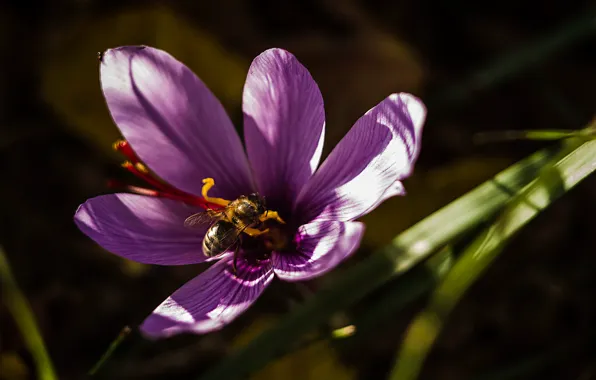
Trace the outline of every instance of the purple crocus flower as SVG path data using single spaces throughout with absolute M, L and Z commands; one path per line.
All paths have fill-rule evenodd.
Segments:
M 163 337 L 182 332 L 203 333 L 219 329 L 233 320 L 255 301 L 275 276 L 286 281 L 307 280 L 326 273 L 356 250 L 364 233 L 364 224 L 355 220 L 371 211 L 389 197 L 405 194 L 401 180 L 410 175 L 420 148 L 421 131 L 427 111 L 421 101 L 408 93 L 392 94 L 362 116 L 319 168 L 324 136 L 325 121 L 323 100 L 318 87 L 305 67 L 289 52 L 279 49 L 266 50 L 251 63 L 243 93 L 244 137 L 246 152 L 223 107 L 202 81 L 180 62 L 164 51 L 148 47 L 122 47 L 106 51 L 101 60 L 101 84 L 112 118 L 126 139 L 118 148 L 132 160 L 126 167 L 152 184 L 157 190 L 136 189 L 139 194 L 117 193 L 89 199 L 76 211 L 75 220 L 80 229 L 104 248 L 125 258 L 146 264 L 182 265 L 220 260 L 169 296 L 142 324 L 141 331 L 152 337 Z M 271 221 L 268 232 L 258 237 L 243 239 L 234 271 L 232 251 L 215 258 L 204 256 L 201 247 L 206 228 L 193 229 L 183 226 L 187 217 L 202 210 L 209 199 L 201 196 L 204 178 L 215 178 L 211 196 L 230 200 L 255 192 L 265 197 L 268 209 L 277 211 L 286 224 Z M 161 179 L 152 177 L 146 166 Z

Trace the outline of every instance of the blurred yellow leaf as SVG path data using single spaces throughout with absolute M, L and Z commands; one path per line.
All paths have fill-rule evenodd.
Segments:
M 5 380 L 24 380 L 29 378 L 29 373 L 28 369 L 26 365 L 18 354 L 14 352 L 4 352 L 0 357 L 0 379 Z
M 101 92 L 99 81 L 99 64 L 96 53 L 112 47 L 143 44 L 163 49 L 187 65 L 207 84 L 228 110 L 239 106 L 244 82 L 249 63 L 222 48 L 215 39 L 190 25 L 185 19 L 178 17 L 171 11 L 161 7 L 148 8 L 134 9 L 122 13 L 107 15 L 97 19 L 87 20 L 68 26 L 69 36 L 65 36 L 50 50 L 49 55 L 43 65 L 43 97 L 79 133 L 106 150 L 110 149 L 112 144 L 120 135 L 110 117 Z
M 400 232 L 486 180 L 510 164 L 510 160 L 502 158 L 480 157 L 470 157 L 426 172 L 418 170 L 412 177 L 405 181 L 405 185 L 407 193 L 406 197 L 394 197 L 385 202 L 378 208 L 371 213 L 362 218 L 367 227 L 365 237 L 365 241 L 375 247 L 387 244 Z
M 356 378 L 355 372 L 342 364 L 337 357 L 335 352 L 325 341 L 321 341 L 308 346 L 283 357 L 271 363 L 261 370 L 250 377 L 253 380 L 275 380 L 279 379 L 296 380 L 322 379 L 335 380 L 350 380 Z M 263 318 L 257 320 L 240 334 L 236 339 L 234 343 L 235 347 L 243 346 L 263 331 L 274 322 L 269 319 Z
M 151 268 L 151 265 L 143 264 L 130 260 L 122 259 L 120 269 L 127 275 L 131 277 L 141 277 L 149 272 Z

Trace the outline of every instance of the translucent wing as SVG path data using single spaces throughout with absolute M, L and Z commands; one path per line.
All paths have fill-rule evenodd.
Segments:
M 225 251 L 227 251 L 237 243 L 243 231 L 235 228 L 234 229 L 230 229 L 226 231 L 222 235 L 220 240 L 225 242 L 229 242 L 225 248 Z
M 184 222 L 184 226 L 190 228 L 207 225 L 212 223 L 218 220 L 223 216 L 223 212 L 219 212 L 210 210 L 207 211 L 196 213 L 186 218 Z

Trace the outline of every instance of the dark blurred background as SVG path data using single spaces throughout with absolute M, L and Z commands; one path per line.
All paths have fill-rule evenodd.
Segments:
M 392 92 L 410 91 L 426 101 L 429 112 L 421 154 L 414 176 L 406 182 L 408 197 L 391 200 L 365 218 L 368 228 L 361 250 L 338 273 L 389 241 L 393 236 L 515 161 L 547 144 L 527 141 L 474 144 L 473 135 L 482 131 L 582 128 L 594 117 L 596 81 L 596 10 L 593 1 L 543 0 L 484 2 L 453 1 L 323 0 L 122 1 L 104 0 L 58 0 L 54 1 L 3 1 L 0 6 L 0 163 L 2 168 L 0 243 L 4 246 L 17 280 L 30 301 L 61 379 L 81 379 L 125 325 L 136 326 L 170 293 L 206 267 L 159 267 L 131 263 L 105 252 L 77 230 L 71 219 L 78 205 L 90 197 L 107 192 L 106 181 L 111 178 L 129 181 L 110 145 L 119 136 L 103 100 L 99 84 L 97 52 L 120 45 L 145 44 L 164 49 L 192 68 L 222 100 L 237 126 L 241 128 L 241 91 L 249 63 L 258 53 L 274 45 L 291 51 L 310 69 L 325 98 L 328 129 L 325 152 L 335 145 L 360 115 Z M 474 379 L 516 363 L 536 367 L 521 378 L 596 380 L 596 258 L 595 247 L 596 178 L 589 178 L 538 218 L 518 236 L 458 306 L 424 366 L 421 379 Z M 304 288 L 277 283 L 244 315 L 222 331 L 204 336 L 186 336 L 150 343 L 133 332 L 100 371 L 97 378 L 122 379 L 191 379 L 294 307 L 296 298 L 307 296 Z M 386 376 L 407 324 L 425 302 L 421 300 L 341 343 L 322 340 L 283 357 L 255 375 L 253 379 L 377 379 Z M 0 379 L 33 379 L 33 363 L 8 311 L 0 305 Z M 331 323 L 350 323 L 351 314 L 365 312 L 374 295 Z

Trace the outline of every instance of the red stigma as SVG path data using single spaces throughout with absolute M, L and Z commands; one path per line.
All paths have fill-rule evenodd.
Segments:
M 113 144 L 113 148 L 117 151 L 124 155 L 124 156 L 134 164 L 140 162 L 139 158 L 136 155 L 127 141 L 123 140 L 119 140 Z
M 113 144 L 114 149 L 124 155 L 129 161 L 124 162 L 122 166 L 137 177 L 156 189 L 152 189 L 127 185 L 121 183 L 115 180 L 108 180 L 108 187 L 113 188 L 123 188 L 133 193 L 147 196 L 151 196 L 175 200 L 206 209 L 218 210 L 222 208 L 221 206 L 207 202 L 204 198 L 190 194 L 176 188 L 164 182 L 151 173 L 145 166 L 134 152 L 128 142 L 124 140 L 120 140 Z

